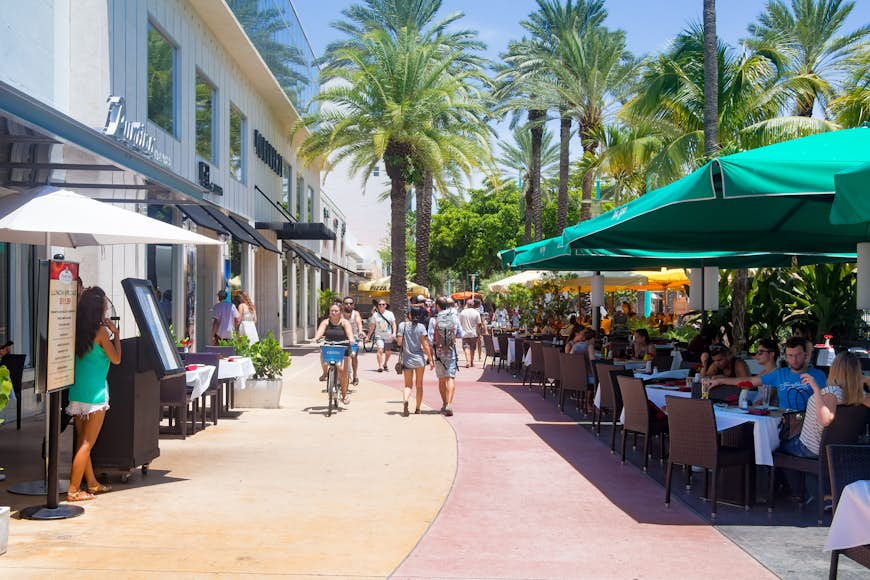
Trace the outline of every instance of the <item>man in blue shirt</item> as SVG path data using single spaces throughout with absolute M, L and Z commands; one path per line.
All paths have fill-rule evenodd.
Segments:
M 754 388 L 763 384 L 776 389 L 780 407 L 801 411 L 805 411 L 807 402 L 812 394 L 812 389 L 801 381 L 801 374 L 807 373 L 814 377 L 820 388 L 826 387 L 826 377 L 819 369 L 809 368 L 809 363 L 811 354 L 808 341 L 800 337 L 792 337 L 786 342 L 785 355 L 788 368 L 779 368 L 765 375 L 737 378 L 714 378 L 711 386 L 722 385 L 739 385 L 739 383 L 751 383 L 752 385 L 743 388 Z

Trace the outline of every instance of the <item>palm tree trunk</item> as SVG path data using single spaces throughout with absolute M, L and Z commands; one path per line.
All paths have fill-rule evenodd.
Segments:
M 543 123 L 546 112 L 542 110 L 529 110 L 528 115 L 531 137 L 530 184 L 534 230 L 534 241 L 543 240 L 542 223 L 541 167 L 541 155 L 543 132 Z
M 739 351 L 743 351 L 747 345 L 747 334 L 745 325 L 746 317 L 746 298 L 748 290 L 748 273 L 746 269 L 739 269 L 734 271 L 731 288 L 732 292 L 732 327 L 734 343 Z
M 567 225 L 568 203 L 569 152 L 572 118 L 563 114 L 560 121 L 560 149 L 558 199 L 557 226 L 556 235 L 560 235 Z
M 591 218 L 593 196 L 594 194 L 594 171 L 590 170 L 583 176 L 582 185 L 582 199 L 580 220 L 584 221 Z M 581 144 L 584 154 L 593 154 L 598 147 L 599 143 L 591 136 L 594 128 L 592 122 L 581 118 L 578 121 L 578 130 L 581 140 Z
M 395 316 L 397 323 L 405 319 L 407 298 L 406 227 L 406 211 L 407 189 L 406 176 L 408 172 L 408 155 L 409 151 L 406 145 L 393 142 L 389 142 L 383 155 L 385 168 L 391 182 L 390 200 L 391 204 L 391 264 L 390 299 L 391 309 Z
M 716 28 L 716 15 L 715 0 L 704 0 L 703 9 L 704 49 L 704 108 L 703 123 L 705 156 L 712 157 L 718 149 L 718 58 Z
M 416 187 L 417 204 L 416 225 L 416 269 L 415 282 L 423 286 L 429 287 L 429 273 L 428 269 L 429 259 L 429 250 L 433 193 L 433 175 L 431 171 L 425 171 L 422 187 Z
M 533 205 L 530 182 L 530 178 L 529 174 L 526 174 L 526 179 L 524 183 L 523 194 L 524 206 L 523 211 L 525 227 L 524 234 L 524 244 L 529 244 L 532 240 L 533 214 L 531 209 Z

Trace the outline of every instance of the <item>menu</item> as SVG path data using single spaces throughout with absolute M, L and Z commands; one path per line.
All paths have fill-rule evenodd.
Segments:
M 46 359 L 46 388 L 48 392 L 69 386 L 74 382 L 77 291 L 78 263 L 63 261 L 49 261 L 49 268 L 47 348 Z

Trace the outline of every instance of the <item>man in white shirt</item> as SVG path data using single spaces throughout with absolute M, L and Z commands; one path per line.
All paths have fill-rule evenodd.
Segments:
M 378 368 L 378 372 L 382 372 L 388 370 L 388 363 L 391 353 L 391 345 L 395 340 L 397 327 L 395 317 L 393 313 L 386 309 L 387 305 L 386 300 L 382 299 L 377 302 L 376 310 L 370 319 L 370 327 L 366 340 L 370 340 L 374 333 L 376 341 Z
M 459 314 L 459 320 L 462 333 L 462 339 L 463 349 L 466 359 L 466 368 L 474 367 L 474 353 L 477 348 L 478 339 L 479 335 L 485 333 L 485 326 L 479 312 L 475 307 L 475 301 L 471 299 L 466 302 L 466 306 Z

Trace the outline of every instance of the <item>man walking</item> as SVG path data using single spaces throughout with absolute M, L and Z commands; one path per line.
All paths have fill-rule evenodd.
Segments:
M 433 346 L 433 355 L 435 359 L 435 369 L 439 384 L 439 390 L 442 400 L 441 412 L 447 416 L 453 416 L 452 404 L 455 391 L 455 380 L 458 364 L 458 356 L 456 350 L 456 337 L 461 333 L 459 320 L 456 314 L 448 306 L 446 297 L 442 296 L 436 299 L 435 304 L 436 315 L 429 319 L 428 330 L 429 341 Z
M 354 307 L 354 299 L 349 296 L 345 296 L 343 302 L 342 317 L 348 320 L 352 330 L 354 341 L 359 343 L 364 333 L 362 319 L 360 314 Z M 358 356 L 359 348 L 355 351 L 351 350 L 352 377 L 352 385 L 358 385 Z
M 394 314 L 386 309 L 387 303 L 382 299 L 377 302 L 376 310 L 370 319 L 370 327 L 366 340 L 370 340 L 373 334 L 375 338 L 377 350 L 378 372 L 382 372 L 388 370 L 388 363 L 391 353 L 391 345 L 395 341 L 396 333 L 396 323 Z
M 474 354 L 477 349 L 478 337 L 486 330 L 479 312 L 475 307 L 475 303 L 474 299 L 469 299 L 466 303 L 465 308 L 458 314 L 460 329 L 461 327 L 463 349 L 466 360 L 465 368 L 474 367 Z
M 226 301 L 227 295 L 226 290 L 222 289 L 217 294 L 218 302 L 212 309 L 213 316 L 212 333 L 212 345 L 218 345 L 219 339 L 231 339 L 235 329 L 241 318 L 235 305 Z

